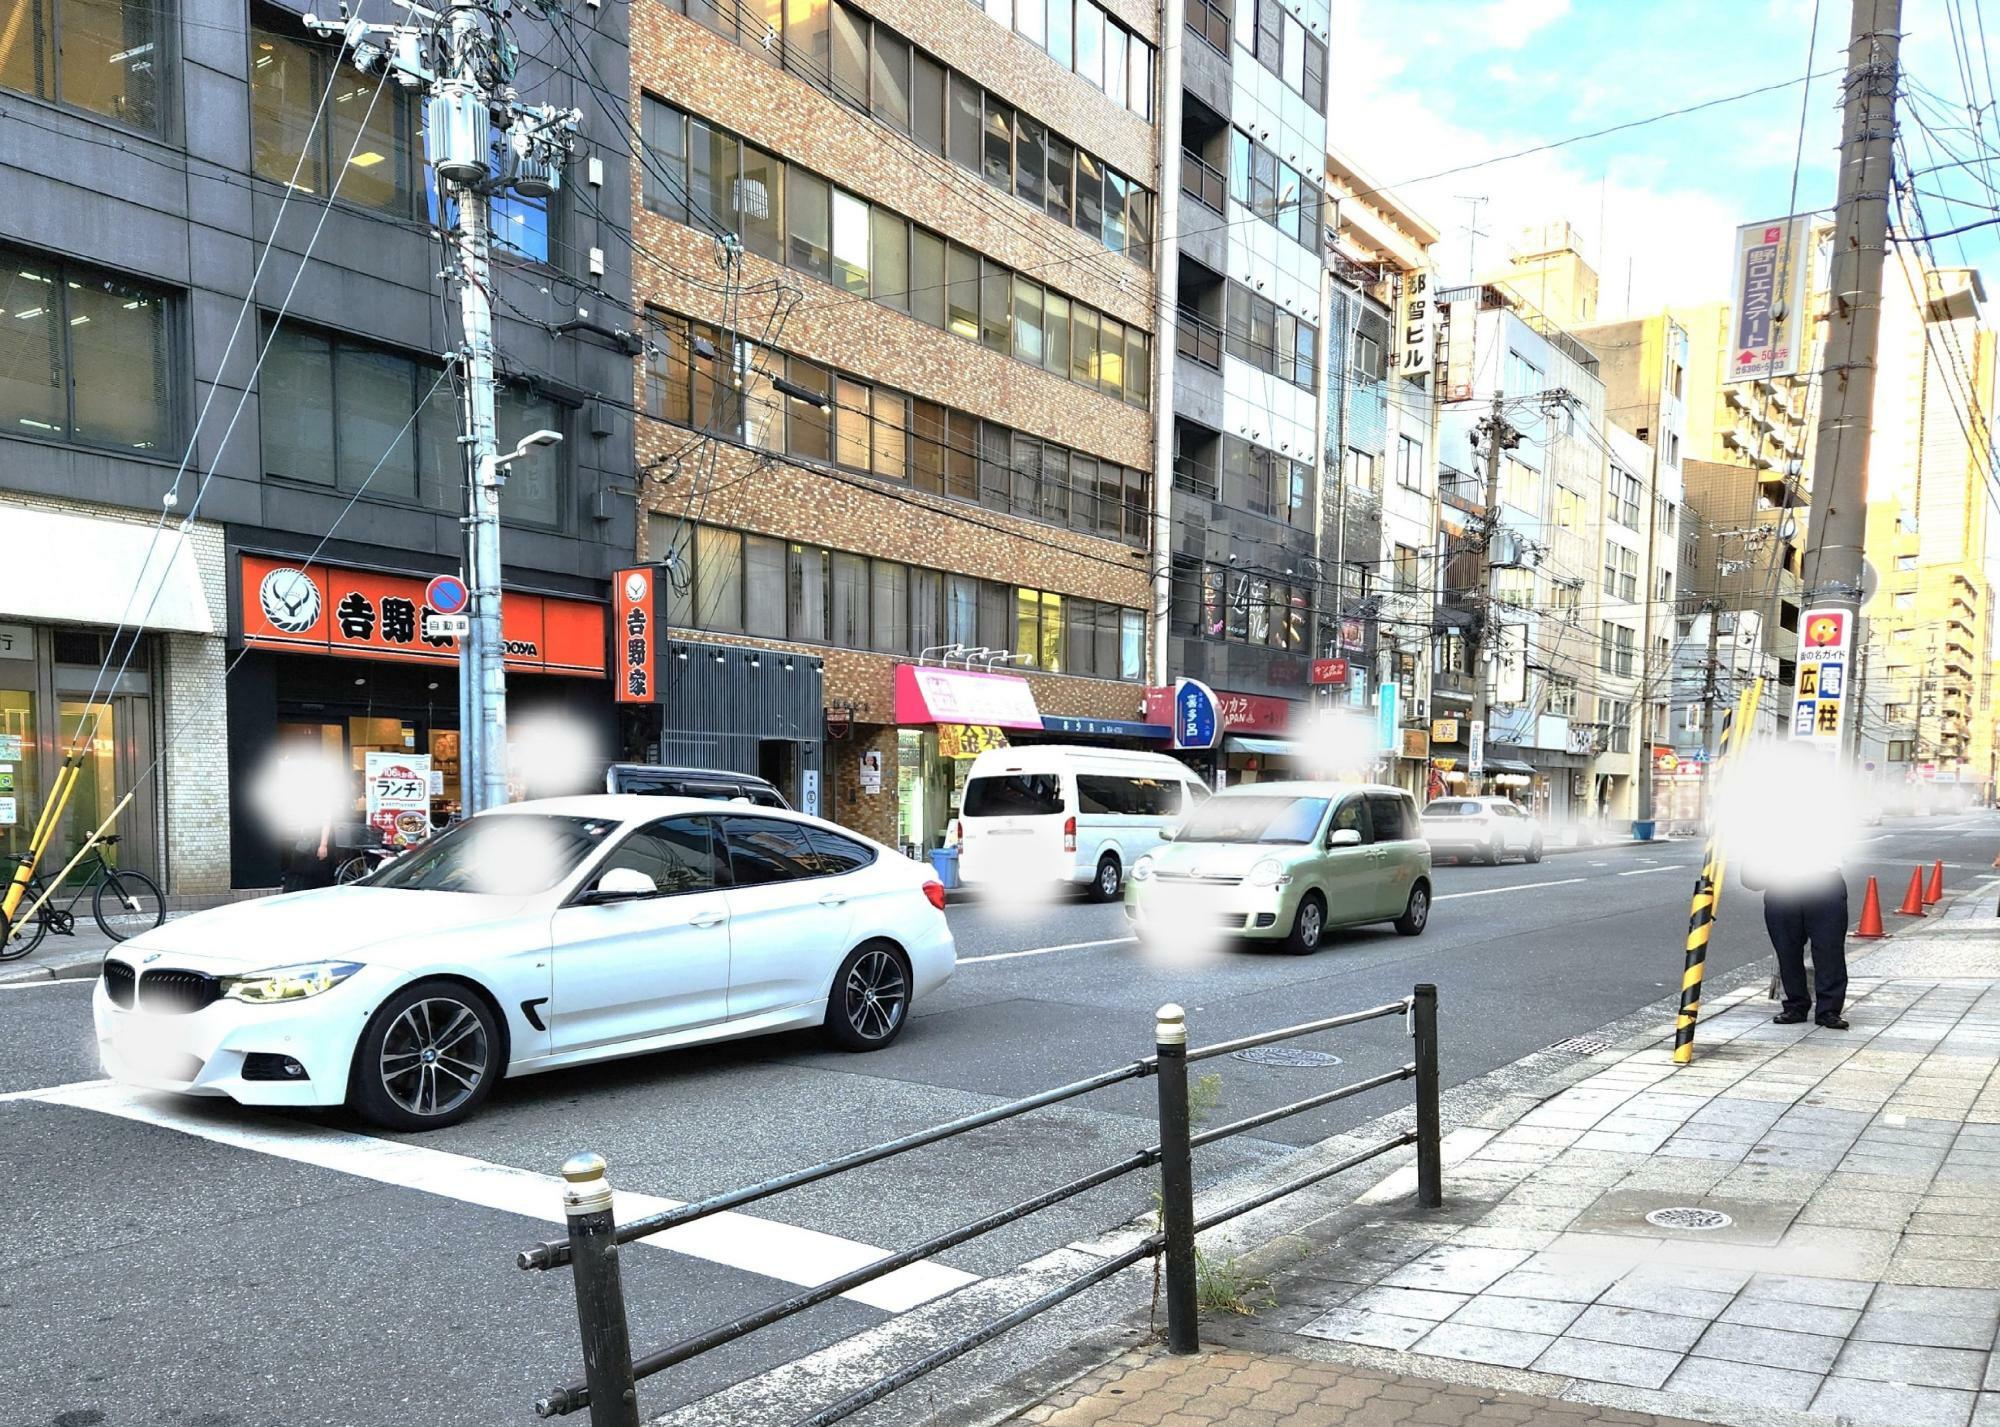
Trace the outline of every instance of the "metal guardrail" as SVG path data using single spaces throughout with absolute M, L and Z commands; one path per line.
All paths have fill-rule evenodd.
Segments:
M 536 1244 L 516 1256 L 525 1270 L 572 1269 L 583 1361 L 583 1381 L 567 1384 L 535 1402 L 536 1412 L 545 1419 L 589 1408 L 593 1427 L 639 1427 L 636 1383 L 847 1292 L 1141 1169 L 1159 1166 L 1161 1207 L 1158 1230 L 1064 1283 L 799 1420 L 794 1427 L 828 1427 L 1151 1256 L 1162 1256 L 1168 1349 L 1181 1355 L 1198 1351 L 1196 1235 L 1397 1149 L 1417 1145 L 1418 1200 L 1425 1209 L 1442 1205 L 1436 987 L 1421 983 L 1409 996 L 1389 1004 L 1190 1049 L 1181 1007 L 1162 1006 L 1155 1021 L 1155 1054 L 1138 1061 L 811 1166 L 622 1224 L 616 1223 L 603 1158 L 579 1154 L 562 1166 L 568 1238 Z M 1122 1159 L 804 1290 L 645 1354 L 633 1357 L 617 1246 L 1127 1081 L 1156 1079 L 1159 1141 Z M 1397 1015 L 1406 1017 L 1412 1041 L 1412 1059 L 1392 1070 L 1200 1132 L 1190 1129 L 1188 1064 Z M 1195 1217 L 1192 1150 L 1404 1080 L 1415 1081 L 1416 1127 L 1199 1218 Z
M 1191 150 L 1182 149 L 1181 191 L 1218 215 L 1226 213 L 1227 178 L 1223 173 Z

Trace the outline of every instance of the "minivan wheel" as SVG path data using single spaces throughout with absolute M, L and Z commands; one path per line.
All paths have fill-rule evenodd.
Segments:
M 357 1112 L 372 1123 L 399 1130 L 429 1130 L 457 1123 L 480 1108 L 503 1069 L 500 1038 L 493 1014 L 482 998 L 460 983 L 429 979 L 402 989 L 377 1009 L 360 1036 L 351 1073 L 350 1100 Z
M 1393 922 L 1394 928 L 1400 935 L 1415 937 L 1421 935 L 1426 926 L 1431 903 L 1430 891 L 1426 884 L 1419 882 L 1413 886 L 1404 914 Z
M 1538 835 L 1531 844 L 1527 854 L 1527 861 L 1532 864 L 1541 862 L 1544 855 L 1544 845 L 1542 840 Z
M 1498 866 L 1502 863 L 1504 856 L 1504 843 L 1497 835 L 1489 844 L 1484 858 L 1490 865 Z
M 1310 955 L 1317 950 L 1324 937 L 1326 913 L 1325 905 L 1318 893 L 1308 893 L 1302 900 L 1296 913 L 1292 927 L 1283 944 L 1286 951 L 1294 955 Z
M 1107 855 L 1099 861 L 1090 889 L 1090 899 L 1100 902 L 1108 902 L 1116 899 L 1122 891 L 1123 883 L 1122 866 L 1115 856 Z
M 906 1024 L 912 983 L 909 968 L 898 951 L 886 942 L 870 941 L 854 949 L 842 963 L 830 993 L 822 1029 L 828 1040 L 838 1048 L 859 1052 L 883 1049 L 896 1039 Z

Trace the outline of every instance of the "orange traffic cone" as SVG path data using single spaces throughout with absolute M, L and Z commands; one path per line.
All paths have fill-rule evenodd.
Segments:
M 1867 883 L 1859 925 L 1853 935 L 1858 939 L 1879 939 L 1886 936 L 1882 916 L 1876 879 L 1871 875 Z
M 1923 907 L 1923 875 L 1921 867 L 1913 869 L 1908 890 L 1902 904 L 1897 910 L 1897 915 L 1921 917 L 1925 915 Z
M 1923 897 L 1924 905 L 1929 906 L 1941 902 L 1943 887 L 1943 865 L 1941 859 L 1935 861 L 1929 883 Z

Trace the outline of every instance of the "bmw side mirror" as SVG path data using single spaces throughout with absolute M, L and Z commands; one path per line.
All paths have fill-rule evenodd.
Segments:
M 1162 841 L 1171 841 L 1176 839 L 1182 827 L 1182 823 L 1178 821 L 1171 821 L 1162 826 L 1161 832 Z
M 1332 831 L 1327 844 L 1329 848 L 1353 847 L 1361 845 L 1361 834 L 1357 829 L 1343 828 Z
M 636 869 L 618 867 L 607 869 L 581 900 L 595 904 L 645 898 L 656 895 L 659 889 L 652 878 Z

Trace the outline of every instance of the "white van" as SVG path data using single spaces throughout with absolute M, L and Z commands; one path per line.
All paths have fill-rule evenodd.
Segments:
M 1128 867 L 1162 842 L 1166 830 L 1209 793 L 1195 773 L 1182 762 L 1161 754 L 1066 745 L 1036 745 L 984 751 L 973 761 L 954 828 L 960 849 L 959 878 L 966 887 L 1050 880 L 1086 885 L 1094 899 L 1107 902 L 1120 896 Z

